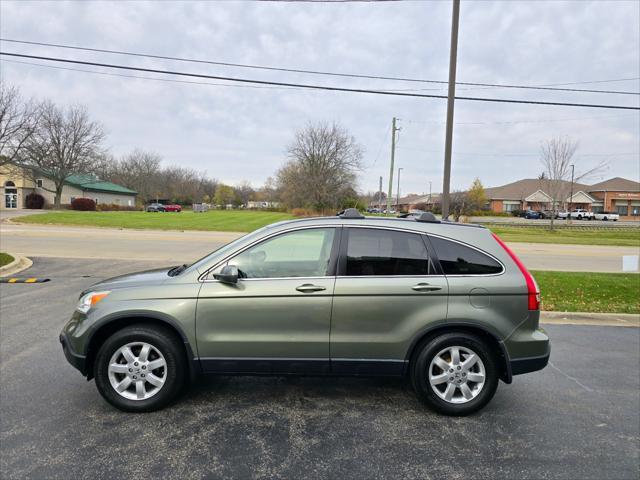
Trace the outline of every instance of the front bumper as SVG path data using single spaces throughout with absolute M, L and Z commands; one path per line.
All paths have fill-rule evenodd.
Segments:
M 71 345 L 67 338 L 65 333 L 61 333 L 59 337 L 60 342 L 62 346 L 64 354 L 67 360 L 71 365 L 77 369 L 85 376 L 87 375 L 87 367 L 86 356 L 78 354 L 73 350 Z

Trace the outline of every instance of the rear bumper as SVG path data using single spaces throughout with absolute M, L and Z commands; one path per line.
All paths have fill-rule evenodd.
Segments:
M 544 369 L 547 365 L 549 361 L 551 347 L 548 343 L 546 354 L 540 356 L 521 358 L 510 360 L 510 369 L 512 375 L 516 375 L 528 373 Z
M 87 375 L 86 363 L 86 356 L 78 354 L 74 352 L 65 334 L 61 333 L 59 337 L 60 342 L 62 346 L 64 354 L 67 360 L 71 365 L 77 369 L 85 376 Z

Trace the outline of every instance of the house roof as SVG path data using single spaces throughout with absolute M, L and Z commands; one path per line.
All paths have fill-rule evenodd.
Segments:
M 488 199 L 505 200 L 523 200 L 530 196 L 539 190 L 546 191 L 545 185 L 548 180 L 537 179 L 523 179 L 502 186 L 489 188 L 485 188 L 485 195 Z M 568 196 L 571 189 L 571 182 L 565 181 L 561 181 L 562 185 L 561 189 L 560 196 Z M 589 185 L 573 182 L 573 190 L 576 191 L 582 190 L 589 191 Z
M 597 191 L 627 191 L 636 192 L 640 191 L 640 182 L 638 182 L 620 177 L 616 177 L 603 181 L 593 185 L 587 190 L 592 192 Z
M 128 195 L 137 195 L 136 191 L 127 188 L 110 182 L 100 180 L 100 179 L 92 175 L 72 175 L 65 180 L 65 183 L 83 190 L 112 193 L 118 193 Z

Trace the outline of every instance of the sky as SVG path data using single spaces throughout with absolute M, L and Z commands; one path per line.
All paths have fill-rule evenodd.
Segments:
M 45 61 L 1 57 L 0 74 L 2 81 L 19 87 L 26 98 L 50 99 L 62 106 L 82 103 L 107 132 L 105 145 L 114 155 L 124 155 L 136 148 L 160 153 L 164 164 L 194 168 L 231 185 L 247 180 L 257 188 L 286 161 L 286 152 L 296 130 L 315 122 L 338 122 L 365 150 L 358 185 L 362 191 L 377 191 L 380 175 L 388 189 L 392 116 L 400 118 L 395 168 L 402 168 L 400 194 L 441 192 L 445 136 L 446 100 L 248 86 L 217 80 L 204 80 L 205 84 L 167 82 L 163 75 L 125 72 L 142 78 L 115 76 L 123 73 L 94 66 L 65 66 L 86 71 L 73 71 L 41 66 Z M 316 3 L 232 1 L 186 2 L 0 1 L 0 37 L 5 38 L 225 62 L 335 72 L 436 80 L 448 79 L 451 2 Z M 567 87 L 640 92 L 640 1 L 565 1 L 461 2 L 457 73 L 458 82 L 540 85 L 582 83 Z M 579 144 L 574 161 L 578 173 L 604 161 L 608 167 L 590 179 L 593 183 L 616 175 L 640 181 L 640 111 L 462 101 L 455 101 L 451 189 L 466 189 L 477 176 L 487 188 L 541 174 L 540 143 L 555 136 L 568 136 Z M 385 90 L 407 90 L 446 96 L 446 85 L 334 77 L 208 65 L 0 42 L 1 51 L 262 80 Z M 499 98 L 640 106 L 640 97 L 632 95 L 531 91 L 458 85 L 457 95 Z

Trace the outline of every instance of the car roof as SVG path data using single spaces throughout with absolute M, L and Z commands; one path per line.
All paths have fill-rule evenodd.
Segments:
M 287 229 L 296 226 L 333 226 L 337 225 L 344 226 L 363 226 L 380 227 L 407 230 L 413 230 L 422 233 L 443 233 L 452 229 L 459 230 L 455 236 L 461 235 L 465 231 L 470 232 L 478 229 L 487 230 L 485 226 L 474 224 L 464 224 L 455 222 L 443 221 L 439 221 L 429 222 L 419 221 L 414 218 L 405 218 L 366 216 L 358 218 L 344 218 L 340 216 L 326 216 L 324 217 L 311 217 L 292 220 L 287 220 L 269 225 L 267 228 Z

